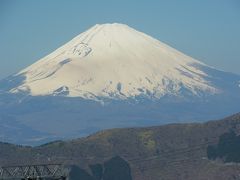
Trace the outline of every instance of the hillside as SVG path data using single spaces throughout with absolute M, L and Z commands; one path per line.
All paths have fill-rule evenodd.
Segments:
M 31 147 L 17 146 L 5 143 L 0 143 L 0 165 L 35 163 L 63 162 L 68 165 L 76 165 L 90 177 L 92 173 L 90 168 L 95 165 L 107 167 L 108 162 L 113 163 L 115 162 L 123 164 L 126 171 L 128 166 L 131 168 L 131 172 L 133 180 L 160 180 L 158 179 L 171 180 L 179 179 L 186 180 L 196 180 L 209 179 L 230 180 L 239 179 L 239 175 L 240 149 L 239 145 L 240 139 L 240 113 L 222 120 L 209 122 L 201 124 L 199 123 L 185 124 L 173 124 L 155 127 L 142 128 L 115 129 L 102 131 L 87 137 L 69 141 L 58 141 L 35 147 Z

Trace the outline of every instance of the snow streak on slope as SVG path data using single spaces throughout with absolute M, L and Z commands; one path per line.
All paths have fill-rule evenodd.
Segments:
M 150 98 L 160 98 L 165 95 L 173 95 L 180 96 L 182 91 L 186 90 L 197 96 L 203 93 L 214 94 L 220 91 L 207 81 L 208 74 L 199 69 L 198 66 L 207 66 L 178 51 L 145 34 L 131 28 L 126 25 L 113 23 L 115 24 L 110 24 L 96 25 L 78 36 L 49 55 L 23 70 L 17 75 L 22 75 L 26 78 L 23 84 L 10 90 L 14 93 L 21 91 L 29 92 L 32 96 L 43 95 L 61 95 L 73 97 L 82 97 L 88 99 L 108 98 L 113 99 L 125 99 L 133 97 L 142 96 Z

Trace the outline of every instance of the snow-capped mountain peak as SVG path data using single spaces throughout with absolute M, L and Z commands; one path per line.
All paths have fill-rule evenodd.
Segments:
M 180 96 L 182 91 L 186 90 L 197 96 L 201 92 L 206 92 L 212 94 L 217 93 L 220 91 L 207 81 L 208 74 L 199 68 L 199 66 L 207 66 L 202 63 L 178 51 L 155 39 L 126 25 L 114 23 L 115 24 L 108 24 L 96 25 L 76 37 L 50 54 L 18 73 L 17 76 L 23 76 L 25 80 L 20 84 L 10 90 L 13 94 L 22 91 L 27 92 L 34 96 L 43 95 L 60 95 L 74 97 L 82 97 L 88 99 L 108 98 L 113 99 L 125 99 L 140 96 L 144 96 L 150 98 L 160 98 L 166 95 L 175 95 Z
M 76 37 L 47 56 L 21 71 L 0 81 L 0 120 L 2 125 L 0 137 L 7 137 L 8 142 L 30 144 L 39 144 L 58 139 L 69 139 L 88 135 L 99 130 L 124 127 L 150 126 L 169 123 L 196 121 L 221 118 L 227 115 L 239 112 L 240 102 L 240 76 L 232 73 L 224 72 L 208 66 L 141 32 L 135 30 L 126 25 L 113 23 L 109 24 L 96 25 Z

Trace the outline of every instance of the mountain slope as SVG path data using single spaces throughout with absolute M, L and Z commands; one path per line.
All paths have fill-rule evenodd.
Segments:
M 239 162 L 240 155 L 239 151 L 240 115 L 238 114 L 219 121 L 214 121 L 201 124 L 197 123 L 187 124 L 174 124 L 155 127 L 143 128 L 138 128 L 116 129 L 99 132 L 88 137 L 65 142 L 59 141 L 47 144 L 34 148 L 21 146 L 21 147 L 8 144 L 0 144 L 0 165 L 36 163 L 47 163 L 62 162 L 66 164 L 76 164 L 87 172 L 91 174 L 90 167 L 96 164 L 100 165 L 114 157 L 118 156 L 124 159 L 130 165 L 132 176 L 134 180 L 156 180 L 160 178 L 167 180 L 192 180 L 192 176 L 196 180 L 206 179 L 213 180 L 217 179 L 222 180 L 228 179 L 230 180 L 239 179 Z M 236 152 L 226 149 L 222 157 L 215 159 L 209 154 L 209 148 L 225 144 L 225 148 L 233 146 L 234 139 L 225 138 L 232 133 L 238 139 Z M 236 159 L 229 161 L 225 161 L 230 155 L 234 155 Z
M 88 135 L 99 130 L 120 127 L 137 127 L 156 125 L 177 122 L 201 121 L 221 118 L 239 111 L 240 99 L 239 75 L 221 71 L 208 66 L 178 51 L 147 35 L 122 24 L 110 24 L 96 25 L 67 43 L 52 53 L 23 70 L 0 81 L 0 140 L 21 144 L 39 144 L 56 139 L 69 139 Z M 13 135 L 14 130 L 18 132 L 18 137 Z
M 182 89 L 187 89 L 192 93 L 197 95 L 198 91 L 213 94 L 217 93 L 220 91 L 209 82 L 206 78 L 210 76 L 196 66 L 205 66 L 205 65 L 185 55 L 153 38 L 122 24 L 105 24 L 101 25 L 96 25 L 78 36 L 52 53 L 30 66 L 18 73 L 17 76 L 23 76 L 25 79 L 23 83 L 9 90 L 15 92 L 23 91 L 28 92 L 32 95 L 62 95 L 74 97 L 82 97 L 87 99 L 110 98 L 124 99 L 141 95 L 145 95 L 149 97 L 159 98 L 165 95 L 178 95 Z

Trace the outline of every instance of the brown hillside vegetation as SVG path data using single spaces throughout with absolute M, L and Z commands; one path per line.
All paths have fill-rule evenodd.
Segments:
M 115 129 L 99 132 L 87 137 L 65 142 L 59 141 L 50 143 L 37 147 L 32 147 L 18 146 L 5 143 L 0 143 L 0 165 L 11 165 L 18 164 L 60 162 L 69 165 L 76 165 L 85 170 L 88 174 L 92 176 L 91 167 L 100 164 L 104 164 L 114 157 L 120 157 L 126 161 L 131 169 L 131 175 L 134 180 L 191 180 L 231 180 L 240 179 L 240 152 L 239 142 L 240 126 L 240 113 L 222 120 L 209 122 L 201 124 L 199 123 L 185 124 L 173 124 L 155 127 L 143 128 L 137 128 Z

